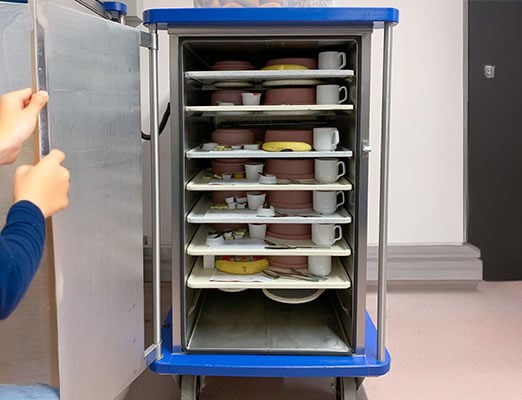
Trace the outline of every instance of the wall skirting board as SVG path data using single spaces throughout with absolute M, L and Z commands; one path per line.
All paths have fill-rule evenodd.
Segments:
M 465 243 L 461 245 L 405 245 L 388 247 L 388 261 L 387 270 L 388 280 L 394 280 L 455 281 L 475 281 L 482 280 L 482 261 L 480 257 L 480 250 L 471 244 Z M 377 281 L 378 246 L 369 246 L 368 251 L 368 258 L 367 281 Z
M 405 281 L 409 280 L 426 281 L 475 281 L 482 280 L 482 262 L 479 249 L 472 245 L 465 243 L 461 245 L 404 245 L 388 247 L 388 281 Z M 161 281 L 171 281 L 171 247 L 161 247 Z M 377 266 L 378 250 L 377 246 L 369 246 L 368 251 L 368 258 L 367 281 L 377 281 Z M 147 246 L 144 250 L 145 272 L 145 281 L 152 281 L 151 249 Z

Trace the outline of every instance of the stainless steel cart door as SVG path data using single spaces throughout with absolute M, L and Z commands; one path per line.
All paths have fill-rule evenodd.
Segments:
M 126 388 L 145 369 L 144 352 L 143 260 L 142 251 L 142 201 L 139 64 L 139 31 L 63 6 L 75 3 L 68 0 L 30 0 L 31 26 L 33 30 L 36 86 L 49 91 L 50 99 L 47 108 L 40 115 L 40 153 L 45 154 L 52 148 L 63 149 L 67 157 L 65 164 L 71 173 L 70 207 L 53 218 L 47 245 L 53 248 L 56 278 L 60 388 L 62 400 L 108 400 L 124 397 Z

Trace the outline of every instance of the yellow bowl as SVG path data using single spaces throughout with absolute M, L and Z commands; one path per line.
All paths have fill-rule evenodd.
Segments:
M 309 68 L 305 66 L 296 64 L 277 64 L 268 66 L 262 68 L 262 70 L 308 70 Z

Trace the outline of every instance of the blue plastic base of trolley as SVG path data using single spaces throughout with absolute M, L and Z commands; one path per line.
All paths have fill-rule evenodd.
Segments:
M 150 369 L 158 374 L 183 375 L 195 375 L 241 377 L 364 377 L 385 375 L 389 370 L 391 358 L 387 351 L 384 363 L 377 360 L 377 334 L 375 326 L 367 312 L 366 319 L 366 345 L 365 354 L 339 355 L 283 355 L 261 354 L 245 354 L 185 353 L 173 351 L 172 346 L 171 315 L 167 316 L 162 333 L 163 357 L 151 364 Z

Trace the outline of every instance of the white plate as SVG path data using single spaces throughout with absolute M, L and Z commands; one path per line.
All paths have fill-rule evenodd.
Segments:
M 224 291 L 222 292 L 235 293 L 240 292 L 246 290 L 246 288 L 219 288 L 219 290 Z
M 234 88 L 249 87 L 253 87 L 254 85 L 253 83 L 245 81 L 223 81 L 219 82 L 215 82 L 214 86 L 218 88 Z
M 312 115 L 316 115 L 321 114 L 321 111 L 313 110 L 289 110 L 287 111 L 262 111 L 263 114 L 268 115 L 273 115 L 275 116 L 280 115 L 297 116 Z
M 306 303 L 312 301 L 316 299 L 323 293 L 325 289 L 269 289 L 263 288 L 262 290 L 265 295 L 269 298 L 275 301 L 288 304 L 299 304 Z
M 323 83 L 323 81 L 315 79 L 284 79 L 280 80 L 271 80 L 265 81 L 263 82 L 263 86 L 271 87 L 274 86 L 296 86 L 317 85 Z

